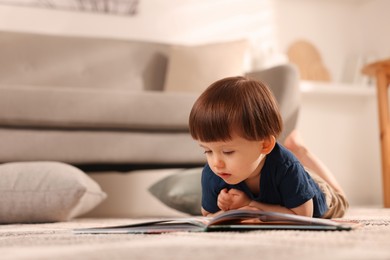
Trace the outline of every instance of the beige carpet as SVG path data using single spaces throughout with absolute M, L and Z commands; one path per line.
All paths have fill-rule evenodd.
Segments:
M 269 259 L 311 259 L 390 259 L 390 209 L 373 209 L 353 208 L 349 212 L 345 219 L 361 221 L 365 226 L 353 231 L 257 231 L 241 233 L 230 232 L 212 233 L 182 233 L 155 235 L 73 235 L 71 229 L 78 228 L 130 223 L 135 220 L 125 219 L 77 219 L 69 222 L 45 224 L 5 225 L 0 225 L 0 259 L 52 259 L 56 260 L 65 259 L 168 259 L 172 260 L 179 259 L 191 260 L 196 259 L 213 259 L 224 260 L 228 259 L 245 260 L 254 259 L 258 260 Z

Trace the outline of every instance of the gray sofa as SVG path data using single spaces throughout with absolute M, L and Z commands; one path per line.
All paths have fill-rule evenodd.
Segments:
M 171 53 L 172 46 L 167 44 L 126 40 L 47 35 L 2 31 L 0 38 L 0 163 L 15 161 L 59 161 L 94 169 L 123 166 L 130 167 L 161 167 L 176 165 L 190 166 L 204 164 L 204 157 L 198 146 L 190 137 L 187 127 L 188 115 L 193 103 L 200 92 L 165 91 L 166 75 Z M 286 64 L 264 70 L 248 73 L 250 77 L 262 79 L 268 83 L 278 99 L 286 126 L 282 138 L 294 127 L 299 109 L 298 72 L 292 65 Z

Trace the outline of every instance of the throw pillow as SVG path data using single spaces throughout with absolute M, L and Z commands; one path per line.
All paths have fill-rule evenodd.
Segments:
M 85 213 L 92 209 L 104 199 L 106 195 L 101 189 L 99 185 L 83 172 L 77 168 L 67 164 L 56 162 L 16 162 L 14 163 L 6 163 L 0 165 L 0 223 L 31 223 L 48 222 L 65 221 Z
M 157 198 L 166 205 L 179 211 L 193 215 L 201 215 L 201 176 L 202 168 L 193 168 L 184 170 L 166 177 L 149 188 L 149 191 Z
M 173 46 L 170 54 L 164 87 L 164 91 L 201 92 L 215 81 L 228 76 L 236 76 L 244 74 L 244 66 L 245 54 L 248 48 L 246 39 L 235 41 L 195 46 Z

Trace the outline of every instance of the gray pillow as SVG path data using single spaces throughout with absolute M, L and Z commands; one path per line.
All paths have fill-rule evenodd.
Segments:
M 153 195 L 166 205 L 179 211 L 193 215 L 201 215 L 201 176 L 202 168 L 194 168 L 182 170 L 161 180 L 150 187 L 149 190 Z
M 0 164 L 0 223 L 31 223 L 48 222 L 65 221 L 85 213 L 99 204 L 106 196 L 98 184 L 94 181 L 86 174 L 77 168 L 67 164 L 56 162 L 17 162 L 13 163 Z

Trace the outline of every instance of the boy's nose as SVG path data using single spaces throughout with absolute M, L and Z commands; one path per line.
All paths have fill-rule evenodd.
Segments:
M 224 161 L 218 158 L 215 158 L 214 165 L 215 168 L 220 169 L 224 168 L 225 166 L 225 165 Z

